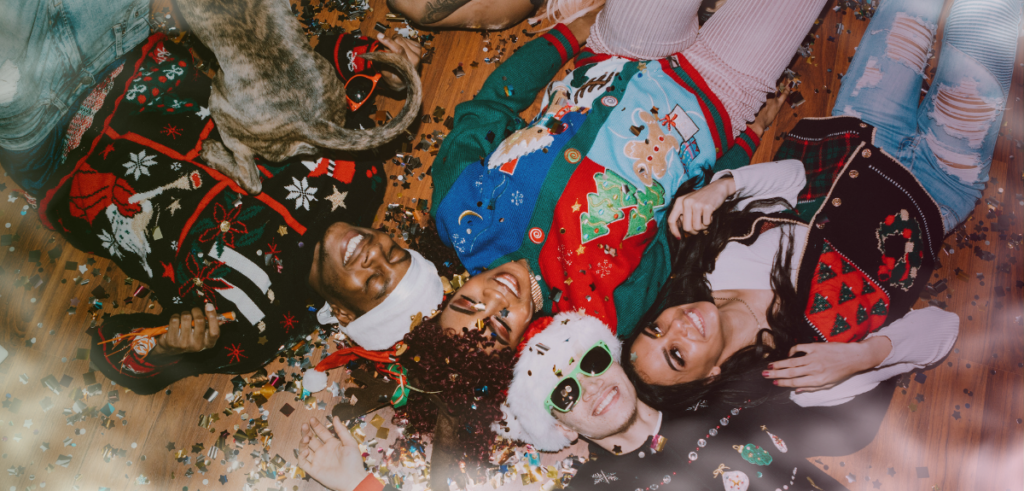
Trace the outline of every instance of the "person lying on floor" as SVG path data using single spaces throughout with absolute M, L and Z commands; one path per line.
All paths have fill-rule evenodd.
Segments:
M 577 312 L 564 312 L 548 319 L 521 347 L 504 412 L 505 420 L 493 426 L 500 436 L 532 445 L 540 451 L 559 451 L 581 436 L 589 442 L 590 459 L 576 467 L 575 478 L 561 485 L 569 489 L 635 490 L 657 486 L 663 490 L 720 489 L 789 489 L 798 484 L 822 490 L 842 490 L 846 488 L 808 461 L 808 456 L 845 455 L 859 450 L 874 438 L 888 407 L 895 384 L 892 379 L 839 405 L 828 407 L 802 407 L 779 397 L 753 408 L 711 402 L 689 411 L 660 412 L 636 398 L 636 392 L 618 362 L 622 344 L 601 321 Z M 365 470 L 358 444 L 348 431 L 337 432 L 337 437 L 315 419 L 304 425 L 298 465 L 315 479 L 334 491 L 378 491 L 385 487 Z M 333 428 L 346 428 L 340 420 L 334 419 Z
M 39 192 L 40 219 L 78 248 L 113 260 L 129 277 L 145 282 L 162 304 L 163 314 L 119 314 L 105 319 L 93 330 L 93 361 L 108 378 L 140 394 L 150 394 L 184 377 L 204 373 L 242 373 L 256 370 L 318 327 L 318 307 L 327 303 L 320 316 L 339 321 L 343 331 L 366 349 L 385 349 L 409 329 L 409 316 L 437 308 L 444 292 L 434 266 L 414 251 L 401 248 L 387 235 L 369 228 L 383 199 L 386 179 L 380 160 L 354 160 L 336 151 L 279 164 L 261 162 L 265 192 L 256 196 L 247 195 L 231 180 L 206 166 L 198 155 L 204 141 L 218 134 L 206 108 L 212 82 L 194 67 L 189 51 L 157 33 L 109 69 L 109 74 L 89 93 L 65 131 L 65 159 L 52 159 L 49 183 Z M 382 41 L 417 63 L 420 49 L 405 39 Z M 223 325 L 217 314 L 234 313 L 235 322 Z
M 610 0 L 599 14 L 592 13 L 554 29 L 523 47 L 493 72 L 475 98 L 456 107 L 454 128 L 442 145 L 433 166 L 434 192 L 431 212 L 442 240 L 453 248 L 473 276 L 442 311 L 440 322 L 450 327 L 481 325 L 505 345 L 515 346 L 533 315 L 583 308 L 625 337 L 652 303 L 670 271 L 670 251 L 662 227 L 673 196 L 685 181 L 704 178 L 704 171 L 736 159 L 746 164 L 758 142 L 760 127 L 748 127 L 820 11 L 821 0 L 788 0 L 782 3 L 731 0 L 697 33 L 696 11 L 700 1 Z M 545 87 L 541 113 L 528 125 L 519 116 Z M 578 53 L 574 72 L 548 85 L 569 58 Z M 675 29 L 686 15 L 692 17 L 692 30 Z M 642 19 L 655 27 L 640 31 L 629 27 Z M 579 51 L 585 40 L 597 48 Z
M 853 388 L 878 382 L 900 371 L 929 365 L 944 357 L 957 337 L 959 317 L 936 307 L 912 310 L 937 264 L 943 236 L 962 224 L 974 209 L 987 180 L 1014 64 L 1021 13 L 1020 0 L 957 0 L 950 9 L 936 74 L 928 93 L 919 104 L 920 70 L 932 45 L 943 6 L 924 0 L 887 0 L 877 10 L 844 78 L 831 118 L 802 120 L 785 137 L 776 159 L 803 159 L 760 164 L 721 174 L 713 184 L 677 200 L 668 220 L 674 235 L 691 234 L 677 245 L 678 262 L 658 301 L 625 344 L 630 356 L 624 366 L 645 401 L 663 410 L 683 409 L 703 399 L 725 399 L 737 403 L 757 397 L 749 392 L 722 392 L 721 385 L 733 379 L 763 376 L 782 386 L 798 386 L 812 391 L 792 396 L 798 403 L 818 404 L 822 387 Z M 769 200 L 770 206 L 743 210 L 754 200 Z M 779 199 L 796 205 L 794 214 L 777 205 Z M 974 28 L 979 22 L 989 27 L 983 33 Z

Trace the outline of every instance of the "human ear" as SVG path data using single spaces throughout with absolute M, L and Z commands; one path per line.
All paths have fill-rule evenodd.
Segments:
M 330 303 L 332 314 L 338 321 L 341 326 L 346 326 L 358 317 L 356 314 L 349 309 L 339 304 L 334 303 Z
M 562 424 L 561 422 L 556 421 L 555 427 L 567 440 L 571 442 L 575 442 L 579 438 L 579 434 L 575 431 Z
M 719 366 L 715 366 L 714 365 L 708 374 L 708 378 L 718 376 L 721 372 L 721 370 Z

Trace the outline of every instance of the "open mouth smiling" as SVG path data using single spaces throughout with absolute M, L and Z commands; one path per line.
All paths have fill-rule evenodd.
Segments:
M 611 404 L 618 400 L 619 394 L 619 388 L 615 386 L 605 391 L 605 393 L 597 406 L 592 413 L 595 416 L 601 416 Z
M 499 285 L 503 287 L 513 296 L 518 299 L 520 298 L 520 291 L 518 281 L 512 274 L 506 273 L 502 273 L 495 276 L 494 279 Z
M 346 250 L 345 254 L 343 258 L 343 264 L 348 267 L 350 260 L 355 254 L 366 236 L 359 234 L 350 239 L 346 245 Z
M 691 321 L 700 333 L 702 337 L 706 337 L 705 324 L 702 316 L 696 312 L 692 310 L 685 312 L 685 314 Z

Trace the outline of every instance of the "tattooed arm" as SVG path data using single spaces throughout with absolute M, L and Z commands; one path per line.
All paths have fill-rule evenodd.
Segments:
M 434 0 L 427 2 L 426 9 L 423 21 L 428 24 L 432 24 L 445 18 L 457 10 L 471 0 Z

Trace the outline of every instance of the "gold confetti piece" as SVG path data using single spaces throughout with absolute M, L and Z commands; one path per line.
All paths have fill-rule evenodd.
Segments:
M 423 320 L 423 313 L 416 313 L 411 319 L 410 330 L 414 329 L 422 324 Z M 398 349 L 404 350 L 404 345 Z M 400 356 L 402 353 L 395 353 Z
M 363 443 L 365 439 L 365 433 L 358 426 L 353 428 L 350 432 L 357 442 L 358 443 Z
M 376 438 L 380 439 L 385 440 L 388 438 L 389 434 L 389 428 L 385 427 L 379 427 L 376 433 Z
M 373 418 L 371 419 L 370 424 L 376 428 L 380 428 L 381 426 L 385 421 L 385 419 L 379 414 L 375 414 Z

